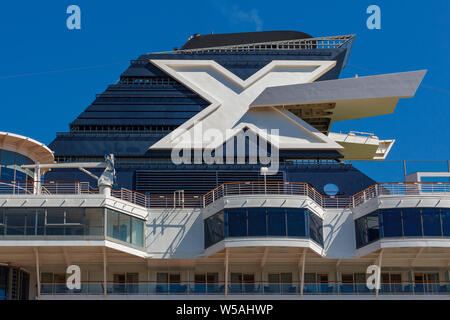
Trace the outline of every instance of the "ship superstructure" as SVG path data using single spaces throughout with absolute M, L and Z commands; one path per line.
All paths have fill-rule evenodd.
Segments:
M 187 297 L 219 299 L 230 297 L 241 298 L 412 298 L 450 299 L 450 183 L 424 182 L 424 178 L 450 178 L 450 172 L 416 172 L 395 183 L 378 183 L 348 162 L 358 160 L 384 161 L 396 140 L 355 131 L 347 133 L 332 132 L 333 122 L 392 114 L 400 98 L 413 97 L 425 74 L 423 70 L 341 79 L 338 75 L 346 65 L 355 36 L 349 35 L 316 38 L 294 30 L 229 34 L 194 35 L 180 48 L 172 51 L 144 54 L 132 61 L 116 83 L 109 86 L 71 123 L 69 132 L 59 133 L 49 147 L 29 138 L 0 131 L 0 299 L 32 299 L 135 298 L 154 299 Z M 74 265 L 81 269 L 81 288 L 67 288 L 67 268 Z M 367 268 L 372 265 L 381 266 L 381 287 L 367 287 Z

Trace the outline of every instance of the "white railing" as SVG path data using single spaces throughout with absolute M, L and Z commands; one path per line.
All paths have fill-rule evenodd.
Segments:
M 352 196 L 333 196 L 323 195 L 308 183 L 294 182 L 233 182 L 225 183 L 203 195 L 185 195 L 181 190 L 171 195 L 148 195 L 122 188 L 111 192 L 111 196 L 148 208 L 196 208 L 205 207 L 226 196 L 253 195 L 263 196 L 282 195 L 305 196 L 312 200 L 318 205 L 324 208 L 336 208 L 355 207 L 371 199 L 381 196 L 393 196 L 397 195 L 408 196 L 413 195 L 420 196 L 432 194 L 437 195 L 450 195 L 450 183 L 428 182 L 416 182 L 382 183 L 375 184 Z M 34 194 L 39 193 L 47 195 L 68 194 L 98 194 L 98 190 L 91 188 L 88 182 L 66 181 L 45 181 L 41 182 L 27 181 L 19 181 L 17 182 L 0 182 L 0 194 Z

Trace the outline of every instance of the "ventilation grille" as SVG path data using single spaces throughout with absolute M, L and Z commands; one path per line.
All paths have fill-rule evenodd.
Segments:
M 166 171 L 136 170 L 136 183 L 135 190 L 142 193 L 152 195 L 171 195 L 177 190 L 184 190 L 185 195 L 197 195 L 206 193 L 218 186 L 224 183 L 229 182 L 258 181 L 263 181 L 263 177 L 260 175 L 259 170 L 251 171 L 214 171 L 210 170 L 196 171 Z M 283 172 L 279 172 L 275 175 L 267 175 L 267 181 L 283 181 Z

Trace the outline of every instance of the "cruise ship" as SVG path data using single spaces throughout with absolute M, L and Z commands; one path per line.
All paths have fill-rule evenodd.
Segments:
M 315 37 L 299 31 L 264 31 L 260 32 L 194 35 L 183 45 L 170 51 L 146 53 L 132 60 L 117 82 L 108 86 L 70 123 L 68 132 L 60 132 L 48 146 L 31 138 L 8 132 L 0 132 L 0 300 L 114 299 L 450 299 L 450 170 L 410 172 L 395 182 L 376 181 L 353 164 L 360 160 L 382 166 L 395 142 L 389 131 L 369 134 L 357 131 L 345 133 L 331 131 L 334 122 L 392 114 L 401 98 L 403 107 L 407 107 L 422 82 L 426 69 L 347 78 L 339 78 L 348 61 L 355 35 Z

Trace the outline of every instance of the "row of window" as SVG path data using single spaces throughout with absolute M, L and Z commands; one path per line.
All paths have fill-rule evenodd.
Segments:
M 108 209 L 107 210 L 107 236 L 113 238 L 139 246 L 139 247 L 143 247 L 144 241 L 144 221 L 131 216 Z
M 226 238 L 233 237 L 287 237 L 310 238 L 323 247 L 323 224 L 321 219 L 315 214 L 306 209 L 286 208 L 235 208 L 224 210 L 208 218 L 204 221 L 205 247 L 206 248 Z
M 104 209 L 100 208 L 6 208 L 0 210 L 0 235 L 9 236 L 18 236 L 22 235 L 35 236 L 53 236 L 66 235 L 81 236 L 104 235 Z
M 394 209 L 380 209 L 355 220 L 356 243 L 357 249 L 379 239 L 386 237 L 450 237 L 450 208 L 398 208 Z
M 0 181 L 23 181 L 33 179 L 33 174 L 31 170 L 27 169 L 22 169 L 20 165 L 33 164 L 32 160 L 18 153 L 4 150 L 0 150 Z
M 117 294 L 224 294 L 224 282 L 219 280 L 219 273 L 214 272 L 208 273 L 194 273 L 194 281 L 182 281 L 180 272 L 157 272 L 155 281 L 140 281 L 138 272 L 113 274 L 113 281 L 108 283 L 108 293 Z M 293 272 L 279 272 L 269 273 L 265 281 L 256 281 L 255 273 L 247 272 L 231 272 L 227 291 L 231 294 L 290 294 L 299 293 L 300 283 L 293 280 Z M 413 272 L 407 281 L 402 281 L 402 273 L 390 272 L 382 272 L 380 293 L 449 293 L 450 287 L 445 280 L 439 278 L 439 272 Z M 363 273 L 345 273 L 341 275 L 338 283 L 329 280 L 327 273 L 305 273 L 303 293 L 308 294 L 342 294 L 369 293 L 370 291 L 366 284 L 367 274 Z M 60 294 L 68 291 L 65 285 L 66 274 L 41 273 L 42 294 Z M 95 294 L 103 293 L 101 284 L 89 282 L 80 292 Z
M 0 236 L 105 236 L 105 215 L 104 217 L 105 209 L 101 208 L 6 208 L 0 210 Z M 106 209 L 107 213 L 106 220 L 106 235 L 111 238 L 117 239 L 143 248 L 144 240 L 144 221 L 134 217 L 108 209 Z

